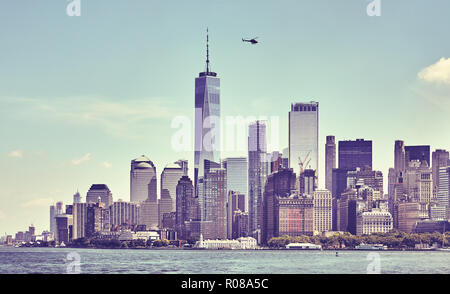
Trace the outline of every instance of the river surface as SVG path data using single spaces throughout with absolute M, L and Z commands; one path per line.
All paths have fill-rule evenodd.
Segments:
M 450 274 L 450 252 L 400 251 L 339 251 L 338 257 L 334 251 L 244 250 L 220 250 L 216 251 L 202 250 L 176 250 L 90 249 L 56 248 L 24 248 L 0 247 L 0 273 L 39 273 L 58 274 L 73 273 L 106 274 L 114 273 L 165 274 L 312 274 L 363 274 L 367 273 L 406 274 Z

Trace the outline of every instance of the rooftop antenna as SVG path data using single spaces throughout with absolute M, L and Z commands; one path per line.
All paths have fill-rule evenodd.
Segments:
M 207 49 L 207 53 L 206 68 L 206 72 L 208 75 L 209 71 L 209 31 L 207 27 L 207 41 L 206 45 Z

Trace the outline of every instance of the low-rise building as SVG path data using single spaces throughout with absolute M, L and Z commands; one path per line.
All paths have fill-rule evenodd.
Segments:
M 240 249 L 257 249 L 257 241 L 255 238 L 249 237 L 241 237 L 236 240 L 239 242 L 240 242 Z
M 131 231 L 122 231 L 119 236 L 118 239 L 120 241 L 142 240 L 148 241 L 149 240 L 155 240 L 160 239 L 160 234 L 156 231 L 139 231 L 135 232 Z
M 357 219 L 357 235 L 367 235 L 375 233 L 387 233 L 393 229 L 393 222 L 391 214 L 389 212 L 379 209 L 374 209 L 371 211 L 365 211 L 358 214 Z
M 250 237 L 242 237 L 235 240 L 203 240 L 201 235 L 199 242 L 198 240 L 194 246 L 194 248 L 203 249 L 237 249 L 235 250 L 244 249 L 257 249 L 257 239 Z

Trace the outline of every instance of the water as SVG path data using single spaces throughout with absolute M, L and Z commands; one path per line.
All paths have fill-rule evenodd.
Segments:
M 408 252 L 386 251 L 380 252 L 358 251 L 340 251 L 337 258 L 335 251 L 289 251 L 285 250 L 273 251 L 266 250 L 254 251 L 158 250 L 113 250 L 58 248 L 22 248 L 0 247 L 0 273 L 39 273 L 62 274 L 72 269 L 71 265 L 74 260 L 69 258 L 71 253 L 80 258 L 80 273 L 104 273 L 175 274 L 269 274 L 273 273 L 282 274 L 320 274 L 324 273 L 339 274 L 365 274 L 373 259 L 368 260 L 368 254 L 379 253 L 380 269 L 381 273 L 397 274 L 450 274 L 450 252 Z

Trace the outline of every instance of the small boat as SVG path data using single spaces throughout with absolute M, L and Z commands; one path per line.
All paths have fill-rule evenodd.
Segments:
M 448 247 L 444 248 L 436 248 L 436 251 L 446 251 L 450 252 L 450 248 Z

